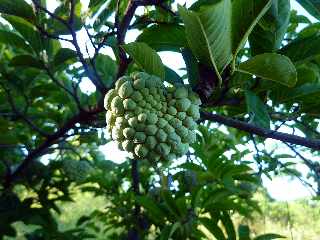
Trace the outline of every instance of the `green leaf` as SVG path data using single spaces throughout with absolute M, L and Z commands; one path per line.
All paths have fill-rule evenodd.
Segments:
M 67 48 L 60 48 L 57 53 L 56 53 L 54 57 L 53 62 L 54 67 L 56 67 L 68 61 L 69 60 L 77 58 L 77 54 L 74 50 Z
M 0 3 L 0 13 L 8 14 L 9 15 L 13 15 L 24 18 L 25 19 L 30 22 L 32 22 L 35 20 L 35 16 L 33 10 L 33 8 L 27 3 L 23 0 L 1 0 Z
M 103 25 L 107 22 L 108 19 L 114 11 L 116 4 L 110 4 L 116 1 L 111 1 L 99 14 L 96 19 L 93 25 L 94 29 L 97 31 L 99 31 Z
M 0 43 L 2 43 L 13 46 L 14 47 L 23 49 L 29 52 L 32 52 L 32 50 L 28 44 L 26 44 L 25 40 L 18 35 L 12 32 L 4 31 L 5 30 L 0 30 Z
M 70 30 L 68 26 L 67 26 L 61 22 L 55 19 L 49 19 L 47 28 L 51 34 L 58 35 L 65 35 L 70 34 Z M 74 31 L 78 31 L 82 28 L 83 22 L 82 24 L 81 14 L 81 10 L 82 6 L 81 2 L 79 0 L 75 1 L 74 12 L 74 18 L 71 26 Z M 68 3 L 63 3 L 55 9 L 54 14 L 56 16 L 66 21 L 68 21 L 68 20 L 70 16 L 70 4 Z
M 297 64 L 303 63 L 307 61 L 311 60 L 320 55 L 320 46 L 319 42 L 320 40 L 320 36 L 316 35 L 306 38 L 299 38 L 291 42 L 282 48 L 278 51 L 281 54 L 288 56 L 291 60 Z
M 165 78 L 164 80 L 174 85 L 177 84 L 183 84 L 183 80 L 182 79 L 175 71 L 170 68 L 166 66 L 165 67 Z
M 320 20 L 320 4 L 319 0 L 297 0 L 298 3 L 302 5 L 302 7 L 306 9 L 310 14 L 319 20 Z
M 186 48 L 185 47 L 182 51 L 182 55 L 186 65 L 188 78 L 189 83 L 192 87 L 196 86 L 199 80 L 199 72 L 197 59 L 195 58 L 190 50 Z
M 158 221 L 156 222 L 161 222 L 166 218 L 166 214 L 162 211 L 162 209 L 158 207 L 158 206 L 150 197 L 144 196 L 137 196 L 136 199 L 139 204 L 147 210 L 151 217 L 154 217 L 154 220 Z
M 282 238 L 287 238 L 283 236 L 282 235 L 269 233 L 270 234 L 265 234 L 255 237 L 254 240 L 270 240 Z
M 228 236 L 228 240 L 236 240 L 236 231 L 235 231 L 233 223 L 228 213 L 227 212 L 223 212 L 221 219 L 222 222 L 226 230 Z
M 271 0 L 264 0 L 260 1 L 252 0 L 238 0 L 232 2 L 232 27 L 233 51 L 236 56 L 239 50 L 243 47 L 247 40 L 249 35 L 258 22 L 270 7 L 272 2 Z
M 193 53 L 200 61 L 209 66 L 213 66 L 219 77 L 221 82 L 222 82 L 221 76 L 219 75 L 232 60 L 232 48 L 231 25 L 231 0 L 223 0 L 218 3 L 205 8 L 198 13 L 191 11 L 187 11 L 184 7 L 179 7 L 179 12 L 184 22 L 186 30 L 186 34 L 189 45 Z
M 179 219 L 180 213 L 178 206 L 177 206 L 175 201 L 173 197 L 171 192 L 167 190 L 162 190 L 161 193 L 162 196 L 166 204 L 166 205 L 170 211 L 175 217 L 177 219 Z
M 44 63 L 30 55 L 19 55 L 10 60 L 12 61 L 10 63 L 11 66 L 30 67 L 41 69 L 45 68 L 44 67 Z
M 250 122 L 258 126 L 269 129 L 270 127 L 270 118 L 267 109 L 265 105 L 260 99 L 257 95 L 250 91 L 246 91 L 245 94 L 247 109 L 248 112 L 251 116 Z
M 147 73 L 155 75 L 163 79 L 165 78 L 165 69 L 160 57 L 159 56 L 155 50 L 154 50 L 146 44 L 144 43 L 133 42 L 125 45 L 121 46 L 133 59 L 140 67 L 144 69 Z
M 180 52 L 180 48 L 185 47 L 187 43 L 185 34 L 185 30 L 183 26 L 170 24 L 161 24 L 159 25 L 154 25 L 148 28 L 144 29 L 142 33 L 138 37 L 136 41 L 139 42 L 144 42 L 148 44 L 152 48 L 158 51 L 173 51 Z
M 237 70 L 238 71 L 250 74 L 265 79 L 277 82 L 286 86 L 292 87 L 296 84 L 297 80 L 297 73 L 295 68 L 290 59 L 282 55 L 271 53 L 266 53 L 264 54 L 258 55 L 252 58 L 247 61 L 240 64 Z
M 275 101 L 283 103 L 284 102 L 292 101 L 305 98 L 307 97 L 316 96 L 320 93 L 320 84 L 316 83 L 308 83 L 289 90 L 288 88 L 288 91 L 283 91 L 283 89 L 277 89 L 273 90 L 271 95 L 270 97 Z
M 239 240 L 250 240 L 250 230 L 248 226 L 246 225 L 239 225 L 238 230 L 238 232 Z
M 216 239 L 219 240 L 228 240 L 225 237 L 223 232 L 212 219 L 206 218 L 199 218 L 202 225 L 203 225 L 209 230 L 211 234 L 213 234 Z
M 99 75 L 107 87 L 111 87 L 116 77 L 118 67 L 115 61 L 110 57 L 106 55 L 100 54 L 96 57 L 96 68 Z
M 173 224 L 170 231 L 169 238 L 181 227 L 181 223 L 179 222 L 177 222 Z
M 43 40 L 41 34 L 37 31 L 33 25 L 23 19 L 19 17 L 11 16 L 2 17 L 9 22 L 22 36 L 30 45 L 34 50 L 34 51 L 38 53 L 42 50 L 45 49 L 47 44 L 48 44 L 48 40 Z
M 282 42 L 289 24 L 290 16 L 290 0 L 272 0 L 272 4 L 267 12 L 259 22 L 254 29 L 249 37 L 250 46 L 252 55 L 255 55 L 267 52 L 273 52 L 280 48 Z

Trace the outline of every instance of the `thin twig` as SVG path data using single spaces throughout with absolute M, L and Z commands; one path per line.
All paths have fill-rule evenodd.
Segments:
M 201 117 L 202 121 L 204 120 L 208 120 L 220 123 L 230 127 L 236 128 L 240 130 L 266 138 L 270 138 L 297 145 L 305 146 L 306 147 L 317 150 L 320 150 L 320 140 L 316 139 L 310 139 L 302 137 L 295 135 L 279 132 L 259 127 L 255 125 L 249 123 L 224 116 L 212 113 L 206 112 L 201 112 Z
M 2 84 L 1 84 L 7 96 L 8 100 L 9 103 L 13 111 L 16 115 L 27 123 L 31 129 L 37 132 L 41 135 L 45 137 L 49 136 L 48 135 L 48 133 L 47 133 L 40 128 L 34 123 L 24 114 L 19 111 L 14 101 L 9 89 L 8 89 Z

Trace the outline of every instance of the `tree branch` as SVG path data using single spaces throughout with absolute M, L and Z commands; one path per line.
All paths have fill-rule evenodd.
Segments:
M 201 112 L 201 119 L 204 120 L 214 121 L 227 126 L 239 129 L 240 130 L 266 138 L 270 138 L 297 145 L 305 146 L 306 147 L 317 150 L 320 150 L 320 140 L 314 139 L 310 139 L 303 137 L 298 136 L 291 134 L 284 133 L 259 127 L 249 123 L 237 120 L 216 114 L 211 113 L 207 112 Z
M 7 188 L 11 186 L 12 182 L 14 182 L 19 176 L 29 165 L 33 160 L 41 156 L 43 152 L 44 152 L 51 146 L 56 143 L 56 141 L 65 135 L 68 131 L 74 127 L 76 123 L 86 122 L 90 120 L 97 114 L 103 111 L 103 109 L 99 107 L 98 107 L 96 108 L 95 108 L 90 111 L 82 111 L 77 114 L 70 119 L 58 130 L 53 134 L 48 136 L 46 140 L 40 145 L 35 149 L 29 152 L 28 154 L 22 162 L 14 172 L 9 176 L 8 176 L 4 185 L 6 189 Z
M 13 112 L 20 118 L 28 124 L 31 129 L 35 131 L 41 135 L 45 137 L 49 135 L 48 134 L 40 128 L 31 120 L 24 114 L 19 111 L 13 99 L 13 97 L 10 92 L 10 90 L 5 87 L 1 84 L 4 90 L 5 91 L 8 98 L 8 101 L 10 105 Z

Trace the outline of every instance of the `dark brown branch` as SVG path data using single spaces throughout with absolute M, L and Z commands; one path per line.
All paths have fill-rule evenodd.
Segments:
M 216 114 L 205 112 L 201 112 L 201 119 L 206 120 L 213 121 L 231 127 L 236 128 L 240 130 L 266 138 L 270 138 L 297 145 L 305 146 L 306 147 L 317 150 L 320 150 L 320 140 L 314 139 L 310 139 L 290 134 L 275 131 L 259 127 L 249 123 L 237 120 L 227 117 Z
M 79 112 L 79 113 L 70 119 L 57 131 L 53 134 L 48 136 L 46 140 L 39 146 L 35 149 L 29 152 L 27 156 L 26 157 L 15 171 L 7 178 L 5 183 L 4 185 L 7 189 L 12 184 L 29 165 L 33 160 L 39 157 L 51 146 L 56 143 L 57 139 L 58 140 L 65 135 L 68 131 L 74 127 L 76 123 L 88 122 L 89 121 L 97 114 L 103 111 L 104 110 L 98 107 L 88 112 L 84 111 Z
M 6 93 L 8 100 L 9 103 L 13 112 L 17 115 L 16 116 L 20 118 L 29 125 L 30 128 L 35 131 L 41 135 L 45 137 L 49 135 L 48 134 L 40 128 L 31 120 L 23 113 L 20 112 L 17 107 L 14 101 L 13 97 L 10 92 L 11 91 L 2 85 L 3 88 Z
M 50 33 L 45 30 L 45 29 L 38 25 L 36 25 L 37 30 L 43 35 L 49 38 L 59 40 L 68 42 L 72 43 L 72 40 L 64 38 L 61 37 Z

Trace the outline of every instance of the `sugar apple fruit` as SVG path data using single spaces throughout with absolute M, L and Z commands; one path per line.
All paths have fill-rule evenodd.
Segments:
M 162 80 L 155 76 L 142 72 L 137 72 L 129 76 L 125 76 L 118 79 L 115 84 L 115 88 L 108 91 L 104 100 L 104 105 L 107 111 L 106 115 L 107 129 L 110 134 L 112 139 L 117 142 L 119 149 L 129 152 L 131 158 L 148 160 L 152 162 L 167 161 L 183 156 L 189 150 L 189 144 L 193 143 L 196 139 L 195 130 L 197 126 L 196 121 L 200 118 L 199 107 L 201 103 L 199 96 L 188 87 L 183 85 L 175 87 L 165 87 Z
M 66 174 L 70 180 L 77 182 L 81 182 L 85 180 L 92 171 L 93 169 L 89 162 L 82 160 L 78 161 L 73 159 L 66 159 L 63 161 L 62 168 L 63 170 Z

